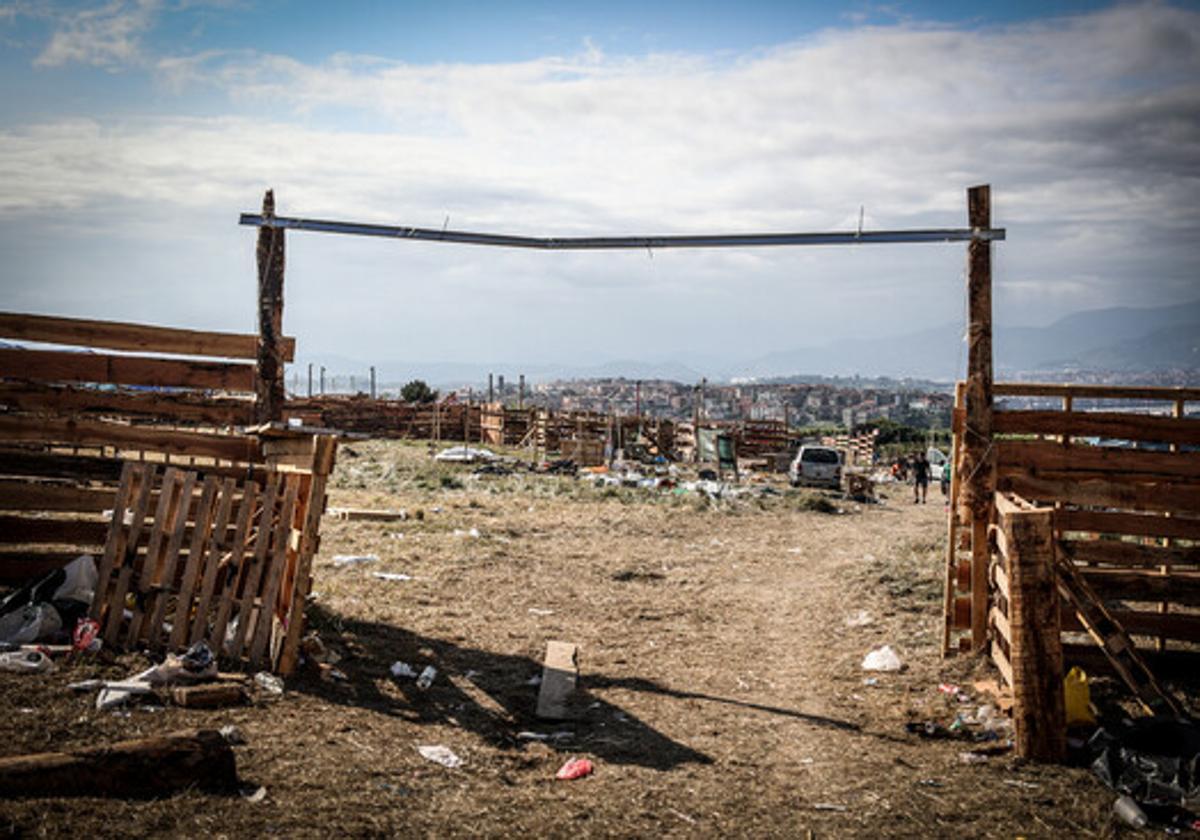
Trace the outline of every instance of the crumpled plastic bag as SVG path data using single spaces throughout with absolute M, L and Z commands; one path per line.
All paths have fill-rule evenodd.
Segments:
M 29 644 L 53 635 L 62 629 L 62 620 L 58 611 L 49 603 L 28 604 L 20 609 L 0 616 L 0 642 L 15 644 Z
M 1127 794 L 1140 803 L 1179 806 L 1195 809 L 1200 806 L 1200 726 L 1193 722 L 1178 718 L 1153 717 L 1143 718 L 1113 730 L 1099 729 L 1089 742 L 1095 758 L 1091 766 L 1094 773 L 1116 791 Z
M 888 645 L 871 650 L 864 658 L 861 666 L 862 670 L 872 671 L 891 672 L 901 671 L 903 664 L 898 654 Z

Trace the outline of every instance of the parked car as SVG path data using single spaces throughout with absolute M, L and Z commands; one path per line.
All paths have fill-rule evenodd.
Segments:
M 811 485 L 840 487 L 842 478 L 843 454 L 840 450 L 825 446 L 803 445 L 799 450 L 789 469 L 789 479 L 792 486 Z

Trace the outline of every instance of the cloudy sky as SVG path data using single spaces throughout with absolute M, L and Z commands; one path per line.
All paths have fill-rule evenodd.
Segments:
M 863 216 L 868 229 L 965 225 L 965 187 L 992 183 L 996 225 L 1008 228 L 1008 241 L 996 246 L 996 315 L 1006 323 L 1038 325 L 1080 309 L 1171 304 L 1200 298 L 1200 4 L 1065 2 L 835 4 L 668 2 L 285 2 L 281 0 L 153 0 L 82 3 L 0 0 L 0 309 L 243 331 L 254 329 L 254 232 L 237 225 L 238 213 L 258 211 L 265 188 L 275 188 L 280 214 L 535 235 L 592 235 L 848 230 Z M 840 338 L 900 333 L 962 319 L 965 248 L 961 244 L 563 254 L 289 233 L 285 326 L 305 351 L 371 360 L 599 362 L 615 358 L 751 357 Z

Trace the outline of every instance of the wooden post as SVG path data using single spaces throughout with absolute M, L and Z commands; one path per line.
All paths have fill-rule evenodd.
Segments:
M 255 419 L 258 423 L 282 420 L 285 399 L 283 358 L 282 353 L 283 289 L 285 258 L 284 229 L 264 226 L 260 227 L 257 245 L 259 334 L 257 351 Z M 264 195 L 262 214 L 267 219 L 273 218 L 275 209 L 273 191 L 269 190 Z
M 1052 509 L 1007 512 L 1003 519 L 1002 527 L 1008 549 L 1010 594 L 1009 619 L 1011 630 L 1011 661 L 1013 676 L 1015 746 L 1018 755 L 1028 759 L 1051 762 L 1061 761 L 1065 755 L 1065 716 L 1059 596 L 1053 556 Z
M 991 241 L 975 239 L 968 245 L 968 366 L 965 387 L 965 420 L 963 428 L 964 443 L 959 517 L 964 526 L 970 522 L 972 543 L 972 648 L 983 650 L 987 640 L 987 584 L 986 575 L 989 552 L 986 537 L 995 492 L 994 455 L 992 451 L 993 375 L 992 347 Z M 984 185 L 968 189 L 968 223 L 973 230 L 986 230 L 991 228 L 990 186 Z
M 320 393 L 322 396 L 325 394 L 326 384 L 326 380 L 325 376 L 326 370 L 324 366 L 321 366 L 319 373 L 319 383 Z
M 376 371 L 375 366 L 370 366 L 370 396 L 372 400 L 375 400 L 377 396 L 376 385 Z
M 519 375 L 519 392 L 518 409 L 524 409 L 525 387 L 525 376 L 523 373 Z
M 307 372 L 307 395 L 310 399 L 313 395 L 313 364 L 309 362 Z

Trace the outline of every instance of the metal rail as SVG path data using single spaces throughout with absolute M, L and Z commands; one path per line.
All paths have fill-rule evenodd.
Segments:
M 243 213 L 239 220 L 240 225 L 390 238 L 547 250 L 593 250 L 740 247 L 909 243 L 978 241 L 997 241 L 1006 239 L 1006 229 L 933 229 L 814 233 L 793 233 L 592 237 L 532 237 L 425 228 L 356 223 Z

